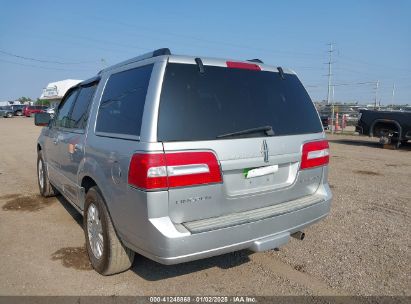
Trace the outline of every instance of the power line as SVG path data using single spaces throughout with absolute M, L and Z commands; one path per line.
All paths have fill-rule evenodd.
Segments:
M 16 65 L 30 67 L 41 69 L 51 70 L 68 71 L 88 71 L 90 70 L 82 69 L 71 69 L 59 68 L 47 67 L 35 65 L 20 63 L 10 61 L 6 60 L 0 59 L 0 62 L 2 62 Z
M 363 65 L 377 67 L 385 69 L 392 69 L 404 71 L 409 72 L 411 71 L 411 69 L 402 67 L 398 67 L 380 64 L 381 63 L 372 63 L 356 59 L 342 55 L 344 56 L 339 55 L 339 57 L 343 57 L 340 59 L 347 62 L 356 62 L 356 65 L 360 64 Z
M 286 55 L 291 56 L 305 56 L 318 57 L 321 55 L 314 53 L 310 53 L 298 52 L 287 50 L 269 49 L 249 46 L 230 42 L 226 40 L 205 39 L 200 37 L 177 33 L 169 31 L 163 29 L 159 30 L 154 29 L 151 27 L 147 27 L 140 25 L 137 28 L 135 25 L 121 21 L 107 18 L 103 18 L 100 16 L 96 16 L 92 19 L 95 20 L 104 21 L 104 24 L 111 23 L 117 26 L 119 25 L 133 29 L 134 36 L 136 28 L 142 30 L 146 32 L 156 33 L 157 35 L 161 35 L 170 37 L 174 42 L 173 36 L 176 37 L 193 40 L 200 42 L 206 43 L 207 45 L 212 44 L 220 46 L 223 45 L 234 48 L 238 49 L 238 48 L 257 51 L 267 53 L 277 53 Z M 193 45 L 192 42 L 188 44 Z
M 0 53 L 10 56 L 26 60 L 44 63 L 49 63 L 65 65 L 75 64 L 94 63 L 97 61 L 93 61 L 75 62 L 71 62 L 53 61 L 40 59 L 28 57 L 23 56 L 11 53 L 0 49 Z
M 358 85 L 374 84 L 375 84 L 375 81 L 368 81 L 366 82 L 347 83 L 341 83 L 333 84 L 333 86 L 343 86 Z

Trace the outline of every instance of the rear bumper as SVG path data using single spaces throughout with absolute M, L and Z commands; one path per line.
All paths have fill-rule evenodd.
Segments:
M 318 201 L 299 209 L 277 215 L 272 217 L 213 230 L 195 233 L 190 232 L 182 226 L 174 226 L 168 217 L 154 219 L 150 220 L 150 249 L 143 249 L 137 244 L 133 244 L 129 242 L 125 242 L 126 246 L 139 253 L 157 262 L 168 265 L 181 263 L 213 256 L 244 249 L 249 249 L 253 251 L 262 251 L 279 247 L 286 244 L 289 240 L 291 234 L 300 230 L 322 219 L 327 216 L 330 210 L 332 195 L 327 184 L 322 184 L 316 194 Z

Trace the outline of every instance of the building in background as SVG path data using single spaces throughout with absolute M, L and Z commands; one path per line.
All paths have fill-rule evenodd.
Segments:
M 72 86 L 76 85 L 82 81 L 83 80 L 68 79 L 64 80 L 50 83 L 44 88 L 42 93 L 39 99 L 41 100 L 45 100 L 49 101 L 50 105 L 50 106 L 54 107 L 59 104 L 61 100 L 65 94 Z
M 20 101 L 16 100 L 17 101 L 0 101 L 0 106 L 8 106 L 15 105 L 19 105 L 21 104 Z

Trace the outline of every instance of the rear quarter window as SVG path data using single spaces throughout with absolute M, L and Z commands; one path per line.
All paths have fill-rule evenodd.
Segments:
M 111 75 L 107 81 L 103 95 L 100 104 L 96 126 L 96 132 L 140 136 L 141 125 L 145 101 L 148 87 L 153 67 L 153 64 L 121 72 Z

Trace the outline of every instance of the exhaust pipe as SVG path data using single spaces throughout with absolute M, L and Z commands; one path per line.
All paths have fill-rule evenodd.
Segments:
M 290 235 L 293 237 L 299 240 L 303 240 L 305 237 L 305 233 L 301 231 L 298 231 Z

